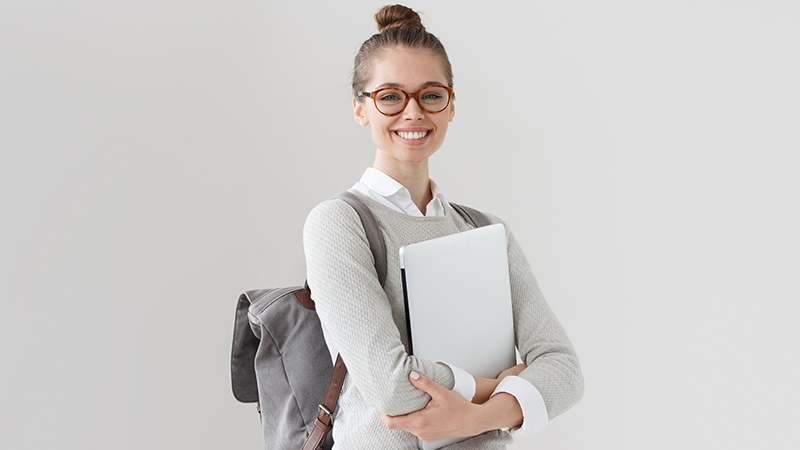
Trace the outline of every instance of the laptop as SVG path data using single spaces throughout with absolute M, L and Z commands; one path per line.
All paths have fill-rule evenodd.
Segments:
M 516 364 L 516 359 L 505 227 L 501 224 L 494 224 L 463 232 L 405 246 L 400 249 L 400 262 L 406 311 L 406 322 L 409 340 L 409 353 L 420 358 L 452 364 L 476 376 L 494 378 L 502 371 Z M 433 450 L 467 438 L 467 437 L 422 444 L 425 450 Z

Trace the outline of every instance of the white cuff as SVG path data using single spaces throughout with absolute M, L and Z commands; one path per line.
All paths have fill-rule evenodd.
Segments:
M 506 376 L 499 384 L 492 394 L 492 397 L 501 392 L 510 394 L 516 398 L 521 408 L 523 415 L 523 423 L 518 427 L 511 428 L 510 433 L 516 437 L 529 435 L 539 431 L 545 427 L 549 419 L 544 401 L 539 391 L 531 384 L 527 381 L 517 376 Z
M 457 367 L 442 361 L 439 361 L 443 364 L 447 365 L 453 372 L 455 382 L 452 391 L 460 394 L 469 401 L 471 402 L 476 392 L 476 383 L 474 377 L 467 372 Z

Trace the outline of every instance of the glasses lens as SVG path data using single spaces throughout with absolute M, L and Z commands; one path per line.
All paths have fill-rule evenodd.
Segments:
M 440 112 L 449 104 L 449 93 L 445 88 L 433 86 L 435 87 L 430 87 L 423 90 L 419 93 L 419 99 L 422 107 L 429 112 Z
M 402 91 L 396 89 L 389 88 L 379 90 L 375 98 L 375 103 L 379 111 L 385 114 L 394 114 L 398 113 L 402 110 L 405 103 L 406 97 Z

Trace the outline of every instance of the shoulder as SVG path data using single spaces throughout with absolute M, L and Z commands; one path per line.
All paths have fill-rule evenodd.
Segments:
M 453 205 L 457 205 L 463 208 L 470 209 L 486 217 L 490 224 L 502 223 L 508 231 L 508 224 L 504 220 L 493 214 L 461 203 L 454 203 L 450 202 L 449 205 L 455 217 L 458 217 L 458 219 L 464 221 L 466 224 L 466 221 L 456 209 Z
M 491 213 L 484 212 L 484 213 L 492 224 L 500 223 L 504 225 L 507 230 L 509 229 L 508 223 L 504 220 L 498 216 Z
M 313 208 L 307 217 L 306 223 L 312 223 L 329 221 L 333 221 L 337 222 L 343 219 L 346 220 L 355 218 L 358 219 L 357 213 L 355 211 L 352 207 L 342 200 L 337 198 L 333 198 L 322 202 Z
M 508 223 L 497 215 L 470 207 L 472 209 L 485 216 L 488 220 L 490 224 L 502 224 L 505 230 L 506 237 L 506 241 L 509 246 L 509 248 L 518 246 L 517 240 L 514 236 Z M 468 225 L 464 219 L 460 217 L 460 214 L 453 208 L 451 203 L 450 207 L 455 216 L 459 216 L 458 219 L 464 223 L 465 230 L 471 228 L 471 225 Z M 462 207 L 467 206 L 460 203 L 456 203 Z
M 306 219 L 303 231 L 304 238 L 321 239 L 329 239 L 342 240 L 363 238 L 364 234 L 363 226 L 357 212 L 351 206 L 341 199 L 334 198 L 325 201 L 319 204 L 311 210 Z

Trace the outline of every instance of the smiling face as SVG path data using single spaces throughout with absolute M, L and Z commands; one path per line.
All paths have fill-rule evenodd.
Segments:
M 443 111 L 436 113 L 428 113 L 422 110 L 416 100 L 410 98 L 404 111 L 394 116 L 385 116 L 377 110 L 372 99 L 366 98 L 357 101 L 354 97 L 353 102 L 356 122 L 363 126 L 370 125 L 373 142 L 377 146 L 376 165 L 390 170 L 394 168 L 405 171 L 416 166 L 423 166 L 427 172 L 427 160 L 442 144 L 449 124 L 453 119 L 455 111 L 453 102 Z M 440 59 L 433 53 L 427 50 L 396 47 L 387 51 L 376 60 L 372 70 L 372 76 L 363 89 L 372 92 L 385 87 L 397 87 L 411 94 L 430 84 L 447 85 L 447 78 Z

